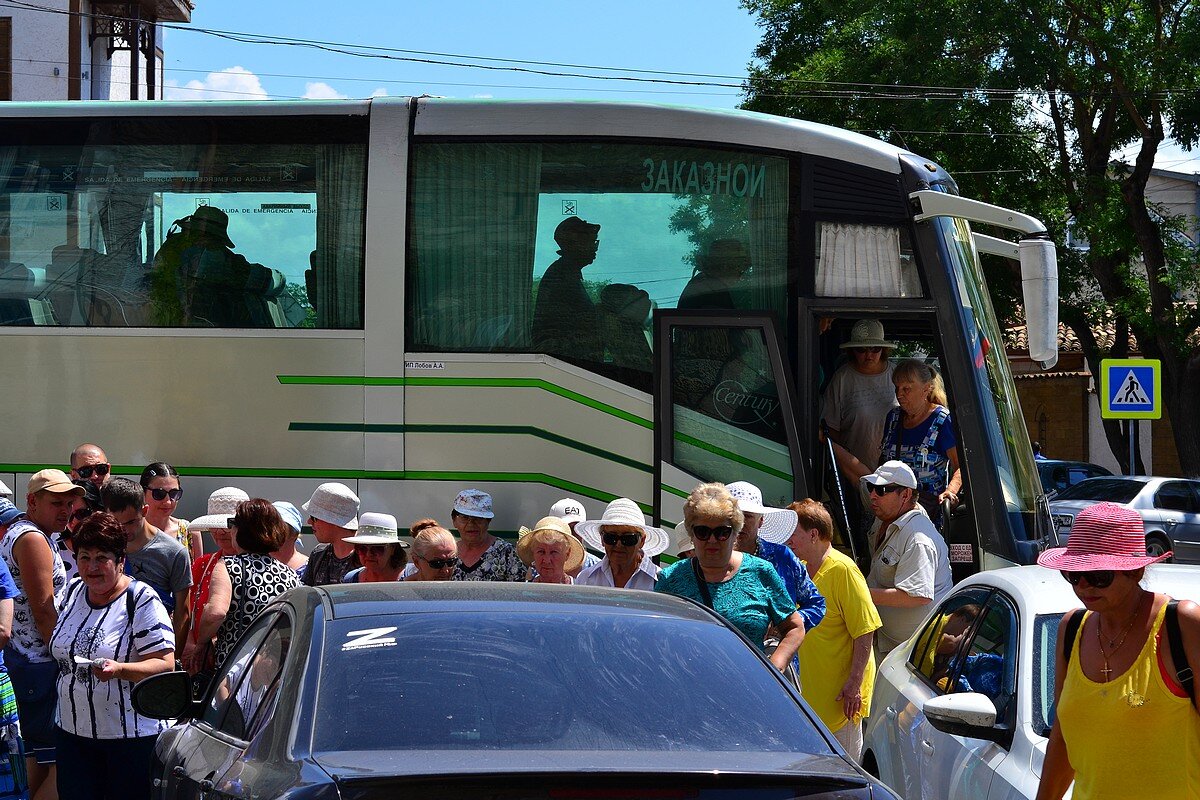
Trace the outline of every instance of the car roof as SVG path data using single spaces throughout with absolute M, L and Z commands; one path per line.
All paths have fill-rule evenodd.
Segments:
M 1019 602 L 1025 612 L 1035 614 L 1060 614 L 1082 605 L 1069 585 L 1057 571 L 1034 565 L 1028 565 L 983 571 L 965 580 L 955 587 L 956 591 L 971 586 L 984 586 L 1003 590 Z M 1200 565 L 1156 564 L 1147 568 L 1144 584 L 1149 590 L 1166 594 L 1174 598 L 1200 601 Z
M 568 613 L 596 612 L 645 616 L 669 616 L 721 624 L 711 612 L 695 603 L 674 596 L 647 591 L 585 586 L 495 582 L 414 581 L 365 584 L 342 584 L 319 587 L 329 619 L 339 619 L 402 613 L 456 612 L 465 613 L 492 612 L 515 613 L 519 612 Z

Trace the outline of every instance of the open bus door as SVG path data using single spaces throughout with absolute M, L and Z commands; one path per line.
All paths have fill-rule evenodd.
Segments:
M 698 483 L 748 481 L 759 487 L 767 505 L 783 506 L 807 495 L 804 467 L 800 454 L 789 367 L 781 352 L 780 336 L 773 316 L 721 311 L 660 310 L 655 313 L 655 481 L 658 487 L 655 518 L 665 525 L 681 525 L 683 500 Z

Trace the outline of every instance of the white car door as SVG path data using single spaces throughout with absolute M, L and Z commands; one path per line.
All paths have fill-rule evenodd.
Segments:
M 961 638 L 935 684 L 936 693 L 978 692 L 989 698 L 997 710 L 997 724 L 990 730 L 991 739 L 959 736 L 937 731 L 923 713 L 917 731 L 917 743 L 922 759 L 922 798 L 947 797 L 952 799 L 983 798 L 995 799 L 1012 797 L 1017 783 L 1004 767 L 1009 755 L 1016 723 L 1016 690 L 1018 627 L 1016 608 L 1002 593 L 993 592 L 981 608 L 977 603 L 959 607 L 946 626 L 947 631 Z M 949 648 L 951 635 L 943 633 L 942 647 Z

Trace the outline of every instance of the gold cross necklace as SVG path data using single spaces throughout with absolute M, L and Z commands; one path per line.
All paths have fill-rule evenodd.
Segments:
M 1101 625 L 1099 615 L 1096 620 L 1097 640 L 1104 662 L 1104 666 L 1100 671 L 1104 678 L 1104 682 L 1109 682 L 1113 670 L 1109 667 L 1109 659 L 1122 647 L 1138 616 L 1142 601 L 1140 597 L 1131 619 L 1118 639 L 1109 639 L 1110 652 L 1105 652 L 1101 630 Z

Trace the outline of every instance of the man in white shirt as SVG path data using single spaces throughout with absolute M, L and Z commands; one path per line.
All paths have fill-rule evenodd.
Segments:
M 911 468 L 899 461 L 888 461 L 878 467 L 875 472 L 861 479 L 869 494 L 871 507 L 878 521 L 872 537 L 872 559 L 867 584 L 883 625 L 874 638 L 880 659 L 913 634 L 927 613 L 929 604 L 939 602 L 951 591 L 953 584 L 946 543 L 917 501 L 917 480 Z

